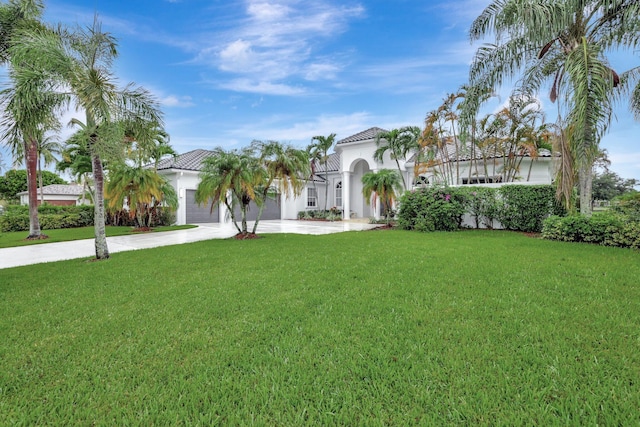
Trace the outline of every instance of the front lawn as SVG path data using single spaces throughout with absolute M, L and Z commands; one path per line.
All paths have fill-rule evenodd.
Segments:
M 425 234 L 401 231 L 365 231 L 320 236 L 268 235 L 249 241 L 219 240 L 115 254 L 107 262 L 77 260 L 0 270 L 0 425 L 239 425 L 418 425 L 637 425 L 640 418 L 640 252 L 622 249 L 540 240 L 509 232 L 472 231 Z
M 23 246 L 34 244 L 50 243 L 94 238 L 94 226 L 85 227 L 49 230 L 42 230 L 42 233 L 50 237 L 48 239 L 36 240 L 25 240 L 29 233 L 28 231 L 10 232 L 0 233 L 0 248 Z M 135 232 L 133 228 L 129 226 L 106 226 L 106 233 L 107 237 L 126 235 L 131 234 Z M 193 225 L 182 225 L 180 226 L 162 226 L 153 228 L 152 232 L 169 231 L 196 227 Z

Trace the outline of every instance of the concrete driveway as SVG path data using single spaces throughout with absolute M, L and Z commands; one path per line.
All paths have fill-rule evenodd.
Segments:
M 221 224 L 210 224 L 199 224 L 197 228 L 164 232 L 149 233 L 112 237 L 107 238 L 110 253 L 114 253 L 149 248 L 187 243 L 205 240 L 230 238 L 238 232 L 231 223 Z M 26 265 L 80 258 L 90 258 L 95 256 L 94 239 L 88 239 L 65 242 L 40 244 L 11 248 L 0 249 L 0 269 Z M 267 220 L 259 222 L 257 234 L 285 233 L 319 235 L 350 231 L 361 231 L 376 227 L 376 225 L 361 222 L 339 221 L 335 222 L 284 220 Z M 253 227 L 253 222 L 249 222 L 249 230 Z

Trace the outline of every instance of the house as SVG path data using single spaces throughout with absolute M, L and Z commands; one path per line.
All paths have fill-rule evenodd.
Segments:
M 83 187 L 80 185 L 72 184 L 68 185 L 62 184 L 51 184 L 38 189 L 38 206 L 41 202 L 41 193 L 43 196 L 44 202 L 53 205 L 61 206 L 78 205 L 83 204 L 82 198 L 83 194 Z M 19 196 L 21 205 L 29 205 L 28 191 L 24 191 L 17 194 Z
M 443 162 L 422 163 L 414 153 L 406 159 L 393 160 L 387 151 L 380 162 L 373 159 L 376 148 L 376 135 L 387 130 L 374 127 L 338 141 L 326 164 L 315 164 L 315 177 L 308 181 L 300 197 L 278 195 L 278 201 L 269 202 L 260 219 L 296 219 L 300 211 L 329 209 L 335 207 L 343 210 L 343 219 L 380 217 L 381 203 L 367 203 L 363 195 L 362 177 L 366 172 L 388 169 L 398 170 L 398 165 L 405 181 L 412 186 L 445 182 L 441 170 L 456 170 L 457 178 L 450 185 L 472 185 L 484 184 L 493 186 L 505 184 L 498 176 L 502 174 L 500 166 L 502 159 L 499 153 L 476 153 L 463 156 L 450 152 L 439 156 Z M 199 181 L 199 174 L 204 159 L 214 153 L 210 151 L 199 149 L 160 162 L 158 172 L 167 178 L 178 194 L 179 206 L 176 217 L 178 224 L 227 221 L 226 207 L 219 205 L 215 207 L 198 205 L 195 201 L 195 194 Z M 513 173 L 514 183 L 524 183 L 528 175 L 530 184 L 551 184 L 553 174 L 552 155 L 547 152 L 534 159 L 527 157 L 518 160 L 518 169 L 528 173 Z M 258 209 L 254 206 L 249 209 L 249 221 L 254 219 Z M 491 165 L 485 170 L 479 159 L 490 160 Z M 414 170 L 421 172 L 416 178 Z

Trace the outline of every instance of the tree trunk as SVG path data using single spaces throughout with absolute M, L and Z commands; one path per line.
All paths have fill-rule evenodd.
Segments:
M 95 184 L 94 213 L 94 223 L 95 245 L 96 259 L 100 260 L 109 258 L 110 256 L 106 239 L 105 220 L 104 193 L 104 178 L 102 161 L 98 155 L 94 153 L 91 154 L 93 173 Z
M 29 202 L 29 234 L 28 239 L 39 239 L 41 235 L 40 225 L 38 215 L 37 179 L 37 160 L 38 156 L 37 149 L 37 144 L 34 139 L 25 140 L 25 157 L 27 173 L 28 198 Z
M 593 171 L 591 165 L 584 165 L 579 168 L 578 174 L 580 190 L 580 213 L 585 216 L 590 217 L 592 213 L 592 189 Z
M 37 170 L 39 183 L 40 193 L 40 203 L 43 204 L 44 202 L 43 178 L 43 176 L 40 157 L 38 154 L 37 163 Z

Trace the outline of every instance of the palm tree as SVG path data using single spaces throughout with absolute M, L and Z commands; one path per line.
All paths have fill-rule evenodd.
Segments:
M 329 183 L 328 180 L 328 170 L 327 164 L 329 156 L 328 152 L 334 145 L 336 134 L 334 132 L 328 136 L 315 136 L 313 137 L 310 145 L 307 150 L 310 154 L 310 158 L 315 159 L 319 159 L 320 163 L 324 166 L 325 176 L 325 191 L 324 210 L 327 211 L 328 187 Z
M 58 161 L 56 154 L 61 154 L 62 146 L 52 135 L 47 135 L 39 140 L 38 147 L 38 163 L 37 167 L 38 171 L 38 176 L 40 191 L 41 203 L 44 203 L 44 198 L 42 174 L 43 166 L 46 167 Z
M 494 88 L 523 70 L 522 85 L 526 93 L 539 90 L 544 82 L 551 81 L 550 99 L 553 103 L 563 93 L 560 111 L 564 111 L 571 132 L 567 132 L 571 155 L 579 178 L 581 213 L 591 214 L 591 188 L 592 170 L 600 140 L 610 124 L 613 88 L 619 83 L 619 77 L 608 65 L 604 52 L 620 46 L 637 46 L 640 41 L 639 30 L 640 2 L 628 0 L 494 0 L 473 23 L 469 34 L 474 41 L 495 32 L 496 43 L 484 45 L 477 52 L 470 71 L 471 82 L 481 87 Z M 563 178 L 562 183 L 572 182 Z
M 85 121 L 73 120 L 73 124 L 81 128 L 91 157 L 93 178 L 95 183 L 94 217 L 96 259 L 109 259 L 105 230 L 104 180 L 103 156 L 123 151 L 118 148 L 125 139 L 125 130 L 119 123 L 145 122 L 162 123 L 158 104 L 148 91 L 130 84 L 123 88 L 119 88 L 111 70 L 114 61 L 117 56 L 117 42 L 110 34 L 102 32 L 100 23 L 95 19 L 92 27 L 81 29 L 74 33 L 62 33 L 63 37 L 53 37 L 42 32 L 35 32 L 22 42 L 15 54 L 20 58 L 35 55 L 40 61 L 32 66 L 47 70 L 65 92 L 70 101 L 79 109 L 85 110 Z
M 39 59 L 36 52 L 26 51 L 21 55 L 16 52 L 35 31 L 45 34 L 52 33 L 40 21 L 44 7 L 40 0 L 16 0 L 0 5 L 0 62 L 9 65 L 9 74 L 11 85 L 0 93 L 1 102 L 5 106 L 2 124 L 3 131 L 0 139 L 10 146 L 15 157 L 24 157 L 26 165 L 29 201 L 29 239 L 39 239 L 45 237 L 41 232 L 38 216 L 37 193 L 38 146 L 47 130 L 56 129 L 59 125 L 56 115 L 56 107 L 60 106 L 60 94 L 54 92 L 45 75 L 34 63 Z
M 174 188 L 168 184 L 166 179 L 160 175 L 153 169 L 147 169 L 140 166 L 133 167 L 125 165 L 120 165 L 111 170 L 106 187 L 106 191 L 109 209 L 122 210 L 124 206 L 128 206 L 130 216 L 135 219 L 138 228 L 151 227 L 153 218 L 151 214 L 152 209 L 155 205 L 164 203 L 171 209 L 177 209 L 177 199 Z
M 76 132 L 67 139 L 65 146 L 61 153 L 61 159 L 56 166 L 56 170 L 70 173 L 75 180 L 83 185 L 83 197 L 82 202 L 84 203 L 86 194 L 89 194 L 91 201 L 95 199 L 93 187 L 91 187 L 92 177 L 92 168 L 91 155 L 87 147 L 86 138 L 83 134 L 82 130 Z
M 391 159 L 395 161 L 402 185 L 403 190 L 408 189 L 400 165 L 399 160 L 406 160 L 406 156 L 411 152 L 418 149 L 419 146 L 418 141 L 421 131 L 418 127 L 412 126 L 407 126 L 402 128 L 378 133 L 375 138 L 377 149 L 374 153 L 374 159 L 379 162 L 383 162 L 384 154 L 388 151 Z
M 363 188 L 363 193 L 368 205 L 373 198 L 373 207 L 376 208 L 376 200 L 379 198 L 382 204 L 387 226 L 390 222 L 393 204 L 397 198 L 397 194 L 403 191 L 402 183 L 400 175 L 396 171 L 388 169 L 383 169 L 377 172 L 368 172 L 364 174 L 362 178 Z
M 306 184 L 306 179 L 310 173 L 309 155 L 306 151 L 295 148 L 289 145 L 285 145 L 275 141 L 261 142 L 263 141 L 254 141 L 251 146 L 259 155 L 260 162 L 266 170 L 266 181 L 260 185 L 257 199 L 259 211 L 251 233 L 255 234 L 266 202 L 270 192 L 275 186 L 280 194 L 285 194 L 285 198 L 300 196 Z
M 259 161 L 249 149 L 228 151 L 219 148 L 214 151 L 213 155 L 203 160 L 203 167 L 200 174 L 200 182 L 196 190 L 195 197 L 196 202 L 202 204 L 210 204 L 211 212 L 220 202 L 225 205 L 233 223 L 241 236 L 248 236 L 247 223 L 247 209 L 251 201 L 256 200 L 256 187 L 265 182 L 265 171 Z M 238 226 L 234 212 L 234 206 L 240 206 L 241 216 L 241 226 Z

